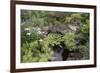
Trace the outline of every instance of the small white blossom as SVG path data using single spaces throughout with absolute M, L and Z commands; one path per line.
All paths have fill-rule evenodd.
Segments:
M 42 32 L 40 31 L 38 31 L 38 34 L 42 34 Z
M 38 41 L 42 42 L 44 40 L 41 39 Z
M 25 28 L 26 29 L 23 29 L 27 31 L 31 29 L 29 28 Z
M 31 35 L 31 33 L 26 33 L 26 35 Z
M 45 32 L 42 32 L 42 34 L 45 34 Z

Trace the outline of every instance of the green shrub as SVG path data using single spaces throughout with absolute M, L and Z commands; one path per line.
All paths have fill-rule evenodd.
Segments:
M 64 21 L 65 24 L 71 23 L 72 19 L 71 17 L 66 17 Z
M 83 56 L 84 61 L 85 59 L 89 59 L 89 43 L 88 42 L 84 45 L 80 45 L 79 48 L 80 48 L 82 52 L 81 53 Z
M 82 17 L 80 13 L 73 13 L 71 16 L 73 19 L 78 20 L 76 19 L 81 20 L 82 18 Z
M 72 50 L 76 48 L 75 42 L 74 38 L 75 40 L 75 36 L 74 33 L 70 32 L 67 33 L 63 36 L 64 40 L 64 42 L 66 46 L 69 50 Z
M 50 59 L 52 55 L 53 51 L 52 53 L 52 49 L 51 51 L 48 46 L 47 48 L 43 46 L 47 43 L 43 43 L 41 40 L 41 42 L 38 40 L 30 43 L 28 43 L 24 44 L 21 48 L 21 53 L 22 51 L 21 56 L 22 59 L 21 62 L 44 62 L 49 60 L 47 59 Z
M 47 37 L 43 39 L 45 40 L 44 41 L 48 46 L 51 45 L 51 46 L 58 45 L 63 41 L 62 36 L 62 35 L 55 33 L 49 33 Z
M 83 58 L 84 59 L 89 59 L 89 20 L 87 19 L 86 18 L 84 24 L 79 27 L 79 30 L 77 34 L 76 35 L 76 39 L 77 37 L 79 41 L 80 40 L 79 44 L 81 44 L 77 47 L 82 50 Z
M 54 47 L 56 45 L 60 45 L 63 40 L 62 37 L 62 35 L 55 33 L 49 33 L 47 37 L 43 39 L 43 47 L 45 50 L 46 55 L 44 56 L 48 56 L 47 57 L 49 60 L 52 56 L 54 52 L 53 53 L 53 48 L 51 47 Z

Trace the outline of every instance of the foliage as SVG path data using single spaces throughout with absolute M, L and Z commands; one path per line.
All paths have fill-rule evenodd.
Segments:
M 64 22 L 67 24 L 67 23 L 71 23 L 72 18 L 70 17 L 66 17 Z
M 83 57 L 83 59 L 89 59 L 89 43 L 88 42 L 84 45 L 80 45 L 79 47 L 82 51 Z
M 79 43 L 81 44 L 78 46 L 81 50 L 82 48 L 83 59 L 89 59 L 89 20 L 87 19 L 86 18 L 85 23 L 84 25 L 79 27 L 79 30 L 77 34 L 75 35 L 77 35 L 76 38 L 79 38 L 77 39 L 81 41 Z
M 48 60 L 51 56 L 51 51 L 50 50 L 45 48 L 46 49 L 43 48 L 42 43 L 43 42 L 35 41 L 33 42 L 24 44 L 22 47 L 21 52 L 22 50 L 22 55 L 21 53 L 22 57 L 22 60 L 20 61 L 25 62 L 39 62 L 37 61 L 41 62 L 48 61 Z
M 64 21 L 65 24 L 67 24 L 75 22 L 78 20 L 81 20 L 79 21 L 83 20 L 84 16 L 83 17 L 81 13 L 70 13 L 70 14 L 65 16 Z
M 28 43 L 29 43 L 36 40 L 40 38 L 39 34 L 35 31 L 37 30 L 30 30 L 32 31 L 28 30 L 23 30 L 21 34 L 21 45 L 27 42 Z
M 55 33 L 49 33 L 47 37 L 43 39 L 45 40 L 43 41 L 46 41 L 48 45 L 50 44 L 52 46 L 57 45 L 61 44 L 59 43 L 63 41 L 62 36 L 62 35 Z
M 74 33 L 69 32 L 65 34 L 63 38 L 64 38 L 64 42 L 69 50 L 72 50 L 76 48 L 75 45 L 75 39 L 74 41 L 75 37 Z
M 81 14 L 79 13 L 75 13 L 71 15 L 72 18 L 76 20 L 78 19 L 79 20 L 83 19 L 82 18 Z

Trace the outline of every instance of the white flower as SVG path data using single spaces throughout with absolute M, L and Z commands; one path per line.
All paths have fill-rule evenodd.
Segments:
M 40 31 L 38 31 L 38 34 L 42 34 L 42 32 Z
M 31 33 L 26 33 L 26 35 L 31 35 Z
M 44 40 L 41 39 L 38 41 L 42 42 Z
M 26 29 L 23 29 L 27 31 L 31 29 L 29 28 L 25 28 Z

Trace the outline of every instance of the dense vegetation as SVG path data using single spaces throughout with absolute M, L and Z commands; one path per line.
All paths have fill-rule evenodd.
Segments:
M 21 62 L 39 62 L 54 61 L 71 60 L 78 60 L 89 59 L 89 13 L 85 13 L 71 12 L 61 12 L 47 11 L 43 11 L 25 10 L 21 10 Z M 56 56 L 57 54 L 59 55 L 58 57 Z

